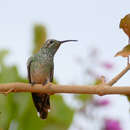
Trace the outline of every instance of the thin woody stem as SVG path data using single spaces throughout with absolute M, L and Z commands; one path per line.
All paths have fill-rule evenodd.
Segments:
M 124 69 L 118 74 L 110 81 L 106 84 L 112 86 L 114 84 L 126 73 L 127 73 L 127 72 L 130 68 L 130 64 L 129 64 L 124 68 L 126 69 Z
M 54 93 L 52 94 L 59 93 L 65 93 L 82 94 L 95 94 L 99 95 L 116 94 L 121 94 L 130 95 L 130 86 L 121 86 L 123 87 L 119 86 L 111 87 L 110 86 L 106 84 L 94 85 L 77 86 L 75 85 L 57 85 L 50 83 L 44 86 L 40 84 L 37 84 L 32 87 L 31 84 L 25 83 L 10 83 L 6 84 L 0 84 L 0 92 L 4 94 L 7 92 L 7 93 L 18 92 L 27 92 L 44 93 L 50 94 Z

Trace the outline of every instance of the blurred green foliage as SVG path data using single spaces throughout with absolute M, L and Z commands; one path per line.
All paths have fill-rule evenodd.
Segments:
M 88 100 L 90 100 L 94 97 L 90 94 L 78 94 L 74 96 L 76 97 L 75 98 L 78 100 L 79 100 L 84 103 L 85 102 Z
M 69 127 L 72 121 L 74 113 L 74 110 L 73 110 L 66 105 L 61 95 L 55 95 L 51 96 L 51 111 L 48 116 L 47 120 L 43 120 L 38 117 L 37 114 L 36 110 L 33 104 L 31 94 L 29 93 L 11 93 L 6 96 L 2 94 L 0 96 L 0 129 L 7 130 L 67 130 Z M 16 65 L 6 65 L 4 59 L 5 61 L 5 56 L 7 56 L 8 52 L 7 50 L 1 50 L 0 53 L 0 83 L 17 82 L 28 82 L 26 78 L 21 76 L 19 73 L 18 68 Z M 36 53 L 42 45 L 45 40 L 46 40 L 46 36 L 47 36 L 45 27 L 41 25 L 35 25 L 34 30 L 34 46 L 33 53 Z
M 34 28 L 34 45 L 33 54 L 37 53 L 42 46 L 45 41 L 46 41 L 47 37 L 47 35 L 45 26 L 41 25 L 37 24 L 39 25 L 35 25 Z
M 126 96 L 129 102 L 130 102 L 130 95 L 123 95 Z

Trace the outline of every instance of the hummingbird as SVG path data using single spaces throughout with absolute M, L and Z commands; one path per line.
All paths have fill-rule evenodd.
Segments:
M 30 57 L 27 62 L 28 78 L 30 84 L 31 82 L 32 86 L 35 84 L 40 84 L 45 85 L 49 82 L 53 82 L 54 68 L 54 56 L 61 44 L 68 42 L 74 42 L 78 40 L 69 40 L 59 41 L 54 39 L 50 39 L 46 41 L 41 48 L 38 53 L 33 56 Z M 49 94 L 37 93 L 32 93 L 32 98 L 37 111 L 41 119 L 46 119 L 48 114 L 48 110 L 50 109 L 50 96 Z

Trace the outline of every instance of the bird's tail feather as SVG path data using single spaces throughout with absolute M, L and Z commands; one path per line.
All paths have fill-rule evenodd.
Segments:
M 40 118 L 45 119 L 47 118 L 48 113 L 48 109 L 50 109 L 50 96 L 46 94 L 32 93 L 32 96 L 34 104 L 36 108 L 40 115 Z

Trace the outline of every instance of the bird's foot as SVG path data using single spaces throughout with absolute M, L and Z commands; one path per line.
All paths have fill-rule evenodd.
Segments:
M 53 84 L 50 82 L 49 82 L 44 86 L 48 88 L 46 89 L 52 90 L 51 87 Z M 49 92 L 48 95 L 54 95 L 54 92 Z
M 31 86 L 34 86 L 36 83 L 35 82 L 31 82 Z

